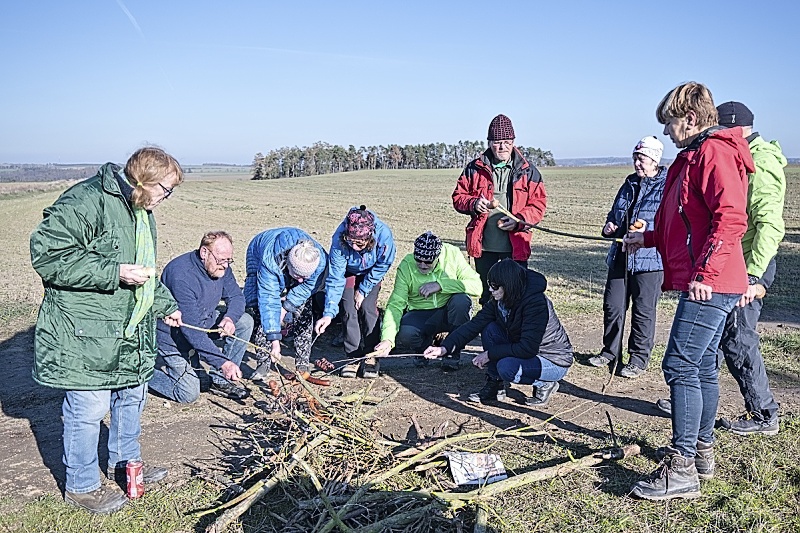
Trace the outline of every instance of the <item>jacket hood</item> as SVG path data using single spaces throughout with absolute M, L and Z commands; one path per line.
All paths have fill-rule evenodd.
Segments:
M 687 151 L 698 150 L 701 144 L 709 139 L 713 139 L 723 141 L 737 152 L 747 173 L 751 173 L 755 171 L 755 167 L 750 152 L 749 144 L 743 136 L 741 127 L 726 128 L 719 126 L 714 126 L 702 132 L 698 138 L 686 149 Z
M 544 275 L 538 272 L 531 270 L 527 270 L 527 281 L 526 294 L 542 293 L 546 290 L 547 286 L 547 281 Z
M 749 144 L 749 148 L 754 157 L 756 153 L 768 154 L 775 158 L 782 167 L 787 167 L 788 161 L 782 152 L 782 149 L 777 140 L 769 141 L 769 142 L 759 136 Z

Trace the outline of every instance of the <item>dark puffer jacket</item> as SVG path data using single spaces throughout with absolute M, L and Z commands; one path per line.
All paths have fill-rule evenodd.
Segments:
M 524 295 L 518 304 L 509 311 L 507 318 L 504 318 L 498 307 L 497 301 L 491 300 L 468 322 L 449 334 L 442 343 L 447 353 L 453 353 L 456 349 L 460 349 L 482 332 L 485 327 L 492 322 L 497 322 L 512 342 L 508 344 L 492 346 L 488 354 L 490 360 L 495 361 L 508 357 L 523 359 L 530 359 L 537 355 L 546 359 L 559 366 L 570 367 L 573 363 L 573 349 L 567 334 L 556 314 L 551 301 L 544 294 L 547 284 L 545 277 L 537 272 L 527 269 L 527 281 Z

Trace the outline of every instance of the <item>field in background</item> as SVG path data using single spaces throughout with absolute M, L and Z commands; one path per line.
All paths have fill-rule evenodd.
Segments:
M 629 484 L 654 467 L 651 458 L 642 457 L 620 466 L 607 467 L 514 491 L 493 502 L 493 524 L 500 531 L 599 531 L 603 532 L 674 531 L 791 531 L 800 526 L 800 468 L 800 419 L 790 411 L 776 439 L 740 439 L 722 434 L 719 444 L 721 476 L 705 486 L 706 497 L 693 503 L 649 504 L 625 498 Z M 159 268 L 174 257 L 196 247 L 203 231 L 222 228 L 234 235 L 235 260 L 234 271 L 242 284 L 246 244 L 263 229 L 289 225 L 303 228 L 328 248 L 331 235 L 351 205 L 365 204 L 393 228 L 400 257 L 411 251 L 414 238 L 427 229 L 435 230 L 444 240 L 463 248 L 464 226 L 469 218 L 454 212 L 450 197 L 458 171 L 405 171 L 359 172 L 355 173 L 254 182 L 234 173 L 190 173 L 174 195 L 155 211 L 159 234 Z M 54 496 L 47 496 L 11 513 L 2 511 L 4 502 L 0 497 L 0 531 L 42 531 L 42 524 L 57 524 L 44 529 L 63 531 L 202 531 L 201 523 L 183 513 L 209 504 L 219 495 L 198 480 L 184 480 L 171 491 L 155 491 L 124 513 L 107 518 L 89 517 L 68 508 Z M 535 232 L 530 265 L 548 276 L 550 296 L 584 353 L 599 345 L 607 244 Z M 31 328 L 41 295 L 41 282 L 30 266 L 28 240 L 44 209 L 58 197 L 59 190 L 0 191 L 0 223 L 5 230 L 7 246 L 0 258 L 0 270 L 6 274 L 0 281 L 0 343 Z M 543 168 L 548 195 L 548 210 L 542 227 L 596 236 L 622 179 L 630 172 L 629 167 Z M 765 303 L 764 318 L 774 322 L 798 322 L 800 306 L 800 167 L 790 167 L 786 211 L 787 236 L 780 248 L 778 279 Z M 763 339 L 771 377 L 797 391 L 800 362 L 800 333 L 775 328 Z M 582 454 L 587 446 L 608 445 L 606 434 L 581 434 L 584 443 L 532 443 L 529 449 L 505 449 L 502 444 L 492 451 L 513 456 L 513 463 L 523 470 L 563 457 L 566 449 Z M 615 411 L 618 433 L 653 446 L 663 443 L 665 420 L 646 415 L 624 419 Z M 592 392 L 586 382 L 601 379 L 597 371 L 577 364 L 570 373 L 573 391 Z M 616 382 L 618 402 L 646 403 L 634 397 L 645 383 Z M 646 378 L 663 388 L 657 353 Z M 239 531 L 255 532 L 266 515 L 246 521 Z M 379 300 L 384 304 L 395 274 L 392 268 Z M 660 306 L 666 321 L 675 300 L 666 297 Z M 556 430 L 556 438 L 565 439 L 569 432 Z M 524 416 L 509 408 L 508 417 Z M 465 380 L 465 371 L 452 379 Z

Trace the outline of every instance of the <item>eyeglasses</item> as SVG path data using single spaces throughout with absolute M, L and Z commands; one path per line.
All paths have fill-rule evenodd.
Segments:
M 436 259 L 428 261 L 420 259 L 415 257 L 415 261 L 418 263 L 422 264 L 429 265 L 433 264 L 436 260 Z
M 511 147 L 515 141 L 511 140 L 500 140 L 498 141 L 490 141 L 490 145 L 497 147 Z
M 501 286 L 495 283 L 489 283 L 488 285 L 491 291 L 496 291 L 500 289 L 501 287 Z
M 367 246 L 368 242 L 367 240 L 357 239 L 352 239 L 348 237 L 344 237 L 346 238 L 344 239 L 346 243 L 353 247 L 363 248 Z
M 217 264 L 221 266 L 224 265 L 230 266 L 234 263 L 234 259 L 221 259 L 223 260 L 218 259 L 214 253 L 210 248 L 206 248 L 213 258 Z
M 159 182 L 158 185 L 162 188 L 164 195 L 163 199 L 165 199 L 169 198 L 174 191 L 174 187 L 170 188 L 166 187 Z

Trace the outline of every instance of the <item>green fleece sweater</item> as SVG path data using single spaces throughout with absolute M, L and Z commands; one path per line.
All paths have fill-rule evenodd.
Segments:
M 444 243 L 436 267 L 428 275 L 423 275 L 417 267 L 413 254 L 406 255 L 399 265 L 396 274 L 394 287 L 388 301 L 381 328 L 381 340 L 388 340 L 394 345 L 395 338 L 400 326 L 400 322 L 405 311 L 435 309 L 445 306 L 452 295 L 462 293 L 478 298 L 482 291 L 482 284 L 478 273 L 470 266 L 463 253 L 455 246 Z M 424 299 L 418 291 L 422 285 L 434 281 L 438 282 L 442 290 Z
M 758 136 L 748 144 L 757 170 L 749 175 L 748 200 L 747 210 L 748 218 L 748 228 L 742 239 L 742 246 L 748 274 L 759 277 L 763 275 L 771 259 L 776 255 L 779 245 L 785 234 L 783 214 L 786 181 L 783 168 L 787 165 L 787 160 L 783 155 L 778 141 L 767 142 L 762 137 Z

